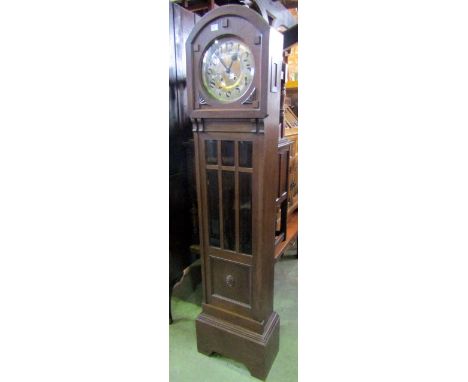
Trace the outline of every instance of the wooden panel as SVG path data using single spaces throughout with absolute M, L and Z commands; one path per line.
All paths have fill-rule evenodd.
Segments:
M 264 331 L 265 322 L 260 323 L 247 317 L 238 314 L 232 311 L 221 308 L 218 306 L 206 304 L 202 304 L 203 310 L 207 313 L 218 317 L 223 320 L 234 323 L 235 325 L 239 325 L 260 334 Z
M 212 288 L 212 294 L 217 297 L 225 299 L 229 302 L 250 306 L 251 296 L 251 274 L 250 267 L 242 264 L 211 256 L 210 260 L 211 264 Z
M 246 265 L 253 265 L 252 256 L 240 253 L 233 251 L 225 250 L 218 248 L 214 247 L 210 247 L 207 253 L 211 256 L 218 257 Z

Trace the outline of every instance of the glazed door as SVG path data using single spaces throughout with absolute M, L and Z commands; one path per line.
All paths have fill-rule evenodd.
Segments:
M 199 133 L 200 161 L 200 182 L 202 194 L 203 212 L 202 218 L 204 227 L 206 298 L 208 303 L 233 310 L 240 314 L 251 315 L 253 295 L 252 277 L 255 269 L 256 249 L 254 219 L 257 213 L 255 196 L 258 186 L 254 183 L 256 167 L 254 155 L 256 148 L 256 134 L 230 133 Z

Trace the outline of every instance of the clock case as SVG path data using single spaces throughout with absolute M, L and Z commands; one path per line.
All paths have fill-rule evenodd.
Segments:
M 268 114 L 268 91 L 279 92 L 281 79 L 281 66 L 279 62 L 270 60 L 268 56 L 271 33 L 282 39 L 282 35 L 270 27 L 260 15 L 246 7 L 233 5 L 220 7 L 206 14 L 195 26 L 190 35 L 186 44 L 187 70 L 187 82 L 193 86 L 188 93 L 188 113 L 194 118 L 238 118 L 241 111 L 243 118 L 265 118 Z M 231 103 L 220 102 L 211 97 L 204 87 L 201 76 L 203 56 L 207 48 L 216 40 L 229 36 L 238 38 L 250 48 L 255 60 L 255 72 L 253 82 L 241 98 Z M 269 75 L 272 70 L 274 74 L 269 84 Z
M 280 94 L 283 36 L 275 30 L 256 12 L 244 6 L 228 5 L 219 7 L 208 13 L 195 25 L 186 42 L 188 107 L 194 133 L 195 163 L 199 217 L 203 293 L 202 312 L 196 320 L 197 342 L 198 351 L 205 354 L 218 353 L 244 363 L 254 377 L 265 379 L 279 349 L 279 316 L 273 309 L 274 263 L 276 213 L 276 199 L 278 187 L 278 147 L 280 112 Z M 203 55 L 212 42 L 229 35 L 244 42 L 254 55 L 255 67 L 254 80 L 242 98 L 231 103 L 222 103 L 212 98 L 204 89 L 201 72 Z M 240 209 L 239 176 L 246 173 L 251 175 L 251 254 L 246 254 L 239 250 Z M 233 171 L 236 181 L 232 191 L 235 195 L 235 249 L 222 248 L 225 225 L 223 211 L 223 175 L 225 171 Z M 211 243 L 212 203 L 218 203 L 221 244 L 217 246 Z M 224 141 L 235 142 L 234 166 L 224 166 L 221 146 Z M 251 142 L 252 148 L 251 164 L 249 168 L 241 168 L 239 146 L 244 142 Z M 217 141 L 217 147 L 214 153 L 216 164 L 208 164 L 208 142 Z M 212 193 L 208 171 L 218 171 L 215 194 Z

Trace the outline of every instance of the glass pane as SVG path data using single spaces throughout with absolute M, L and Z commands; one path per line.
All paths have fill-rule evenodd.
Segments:
M 224 249 L 235 250 L 235 176 L 234 172 L 230 171 L 222 171 L 223 209 L 224 231 Z
M 239 236 L 240 252 L 250 254 L 252 253 L 252 185 L 251 174 L 239 172 L 239 200 L 240 204 L 239 219 L 239 230 L 240 228 Z
M 222 157 L 222 164 L 226 166 L 234 166 L 234 141 L 222 141 L 221 143 Z
M 217 164 L 217 141 L 215 140 L 207 140 L 205 141 L 205 145 L 206 163 L 209 164 Z
M 217 170 L 207 170 L 207 191 L 208 213 L 209 237 L 209 242 L 211 246 L 220 247 L 220 232 L 219 209 L 219 201 L 218 178 L 218 174 Z
M 239 166 L 242 167 L 246 167 L 251 168 L 252 166 L 252 142 L 250 141 L 239 141 Z

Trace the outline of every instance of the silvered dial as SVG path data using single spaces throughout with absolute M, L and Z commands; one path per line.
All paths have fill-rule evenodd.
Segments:
M 224 103 L 229 103 L 237 100 L 242 97 L 251 85 L 253 78 L 255 69 L 253 56 L 249 48 L 239 40 L 231 38 L 219 41 L 215 40 L 206 51 L 203 58 L 202 71 L 203 84 L 209 94 L 217 100 Z

